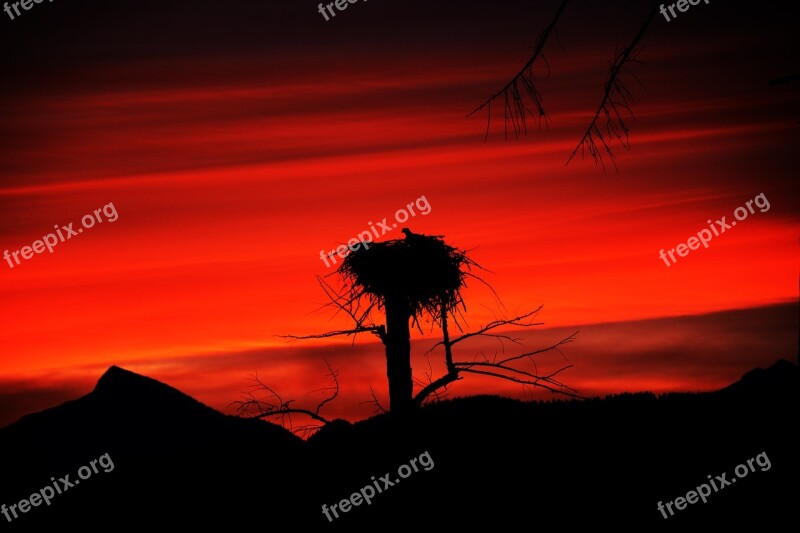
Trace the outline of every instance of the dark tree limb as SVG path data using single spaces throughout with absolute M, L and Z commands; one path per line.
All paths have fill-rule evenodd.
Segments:
M 299 340 L 326 338 L 337 336 L 354 336 L 354 342 L 356 334 L 367 332 L 378 336 L 385 345 L 386 339 L 386 326 L 366 324 L 370 313 L 374 307 L 372 303 L 362 309 L 360 304 L 362 294 L 356 293 L 340 294 L 324 280 L 318 276 L 318 281 L 329 300 L 326 306 L 332 305 L 340 312 L 346 313 L 355 324 L 355 328 L 348 330 L 336 330 L 319 334 L 303 335 L 282 335 L 278 337 Z
M 243 394 L 243 400 L 233 402 L 240 417 L 261 419 L 275 417 L 280 417 L 282 426 L 286 427 L 288 422 L 289 429 L 306 434 L 317 430 L 322 426 L 306 425 L 293 428 L 291 414 L 297 414 L 304 415 L 324 425 L 329 425 L 330 421 L 319 413 L 325 405 L 338 397 L 339 391 L 338 375 L 327 361 L 325 361 L 332 384 L 320 390 L 331 391 L 330 395 L 323 399 L 314 410 L 309 409 L 292 407 L 291 405 L 295 400 L 284 401 L 274 389 L 267 385 L 255 373 L 251 378 L 255 386 L 249 391 Z M 257 397 L 256 393 L 264 391 L 268 393 L 266 397 L 262 398 Z
M 363 295 L 363 291 L 354 290 L 342 293 L 336 290 L 321 277 L 317 276 L 318 281 L 329 300 L 326 306 L 330 305 L 336 308 L 335 314 L 341 312 L 347 314 L 356 325 L 356 329 L 351 331 L 333 332 L 337 335 L 348 334 L 354 334 L 354 342 L 356 333 L 363 331 L 369 331 L 377 335 L 385 342 L 385 326 L 364 326 L 376 304 L 367 300 L 366 306 L 362 308 Z
M 498 319 L 493 321 L 473 332 L 470 332 L 455 338 L 451 341 L 441 341 L 435 344 L 431 349 L 441 345 L 446 347 L 449 342 L 450 346 L 476 336 L 485 336 L 497 338 L 503 340 L 508 340 L 514 343 L 519 344 L 518 340 L 507 335 L 491 334 L 488 332 L 502 326 L 530 327 L 544 324 L 539 322 L 531 322 L 526 319 L 534 316 L 544 307 L 540 305 L 539 307 L 529 312 L 511 319 Z
M 616 160 L 609 144 L 615 139 L 627 150 L 630 146 L 628 134 L 629 130 L 625 122 L 624 114 L 633 117 L 631 105 L 635 103 L 634 97 L 622 79 L 623 74 L 629 74 L 638 81 L 629 68 L 628 64 L 641 63 L 635 57 L 642 39 L 658 11 L 657 3 L 654 3 L 651 11 L 634 38 L 626 47 L 618 51 L 611 63 L 602 98 L 590 123 L 578 144 L 567 160 L 567 165 L 580 152 L 582 160 L 586 153 L 591 155 L 596 164 L 600 164 L 605 174 L 605 155 L 609 158 L 616 168 Z M 601 126 L 602 120 L 606 123 Z
M 372 400 L 365 402 L 361 402 L 361 404 L 371 404 L 375 406 L 374 414 L 384 414 L 389 411 L 383 407 L 377 397 L 372 387 L 370 387 L 371 397 L 372 395 Z
M 622 77 L 626 74 L 641 84 L 629 67 L 634 64 L 642 64 L 636 58 L 639 46 L 647 30 L 658 12 L 658 3 L 654 2 L 653 7 L 631 42 L 616 53 L 610 65 L 602 97 L 589 124 L 577 145 L 566 161 L 567 165 L 580 153 L 582 160 L 587 154 L 606 171 L 606 159 L 610 160 L 616 169 L 616 159 L 611 146 L 615 140 L 626 149 L 630 150 L 628 118 L 635 118 L 632 109 L 635 99 Z M 508 139 L 509 125 L 516 139 L 527 132 L 527 121 L 529 117 L 538 118 L 540 127 L 543 119 L 546 126 L 549 118 L 544 108 L 541 95 L 536 86 L 534 66 L 541 57 L 549 77 L 550 69 L 543 51 L 545 45 L 556 29 L 557 24 L 570 0 L 562 0 L 552 20 L 539 36 L 532 56 L 512 80 L 467 115 L 468 117 L 482 110 L 487 109 L 486 140 L 490 132 L 492 104 L 497 102 L 503 106 L 505 139 Z M 787 79 L 775 80 L 771 83 L 785 83 L 792 80 L 792 76 Z M 530 109 L 528 99 L 535 109 Z
M 525 385 L 536 386 L 544 388 L 553 392 L 576 398 L 585 398 L 578 393 L 571 390 L 563 384 L 554 380 L 545 380 L 542 378 L 525 379 L 506 375 L 499 372 L 479 370 L 469 368 L 465 368 L 460 371 L 490 376 Z M 563 370 L 571 368 L 571 365 L 560 369 Z
M 359 333 L 368 332 L 372 333 L 380 337 L 385 334 L 385 329 L 383 325 L 377 326 L 362 326 L 349 330 L 338 330 L 317 334 L 299 336 L 293 335 L 282 335 L 278 337 L 298 340 L 315 339 L 332 337 L 337 336 L 344 336 L 355 335 Z
M 438 390 L 448 388 L 453 382 L 463 379 L 462 373 L 481 374 L 521 384 L 525 386 L 539 387 L 570 397 L 581 398 L 577 391 L 556 380 L 555 376 L 573 365 L 567 365 L 548 375 L 539 375 L 534 356 L 551 351 L 560 351 L 560 347 L 574 340 L 578 332 L 572 334 L 550 346 L 516 355 L 490 360 L 485 357 L 479 361 L 457 361 L 453 359 L 452 346 L 457 343 L 478 336 L 502 339 L 510 340 L 519 345 L 519 340 L 504 334 L 489 333 L 497 328 L 509 326 L 526 327 L 542 324 L 528 320 L 541 310 L 542 305 L 534 310 L 510 319 L 496 319 L 475 331 L 463 334 L 453 339 L 450 338 L 447 323 L 447 314 L 443 312 L 441 318 L 443 340 L 435 344 L 433 348 L 443 345 L 445 352 L 445 364 L 447 372 L 435 380 L 431 380 L 414 398 L 414 405 L 420 406 L 432 395 L 438 398 Z M 533 365 L 533 372 L 512 366 L 525 359 Z
M 493 102 L 502 99 L 504 116 L 504 136 L 508 139 L 508 127 L 510 122 L 516 138 L 527 132 L 527 119 L 529 115 L 538 119 L 540 127 L 542 119 L 547 123 L 548 116 L 544 108 L 542 98 L 535 84 L 534 65 L 540 57 L 547 68 L 548 76 L 550 70 L 543 52 L 544 47 L 556 26 L 567 5 L 572 0 L 563 0 L 552 20 L 539 36 L 536 42 L 533 55 L 517 74 L 505 86 L 482 103 L 466 116 L 468 117 L 487 108 L 487 127 L 485 139 L 488 139 L 491 121 L 491 107 Z M 526 103 L 526 97 L 535 105 L 536 111 L 531 110 Z
M 452 349 L 452 342 L 450 339 L 447 318 L 447 310 L 443 307 L 442 312 L 440 317 L 443 334 L 443 341 L 433 346 L 443 345 L 445 349 L 445 361 L 447 373 L 436 380 L 430 379 L 430 382 L 418 393 L 414 397 L 413 402 L 415 406 L 419 406 L 432 394 L 438 398 L 438 390 L 447 388 L 453 382 L 462 379 L 459 375 L 453 360 Z

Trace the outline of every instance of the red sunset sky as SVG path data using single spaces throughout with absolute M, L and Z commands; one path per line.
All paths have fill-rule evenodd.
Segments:
M 557 40 L 545 48 L 551 71 L 538 85 L 551 118 L 547 127 L 506 143 L 499 114 L 485 143 L 486 115 L 464 116 L 517 73 L 560 2 L 405 2 L 355 3 L 326 23 L 312 2 L 177 2 L 43 3 L 17 20 L 0 20 L 5 52 L 0 95 L 0 252 L 17 250 L 111 202 L 119 215 L 15 267 L 0 262 L 0 425 L 87 392 L 107 367 L 114 364 L 163 380 L 227 413 L 254 371 L 290 398 L 312 401 L 326 383 L 324 357 L 338 370 L 343 393 L 327 414 L 355 419 L 371 414 L 369 386 L 386 399 L 385 360 L 377 337 L 289 343 L 278 334 L 308 334 L 349 327 L 344 317 L 333 317 L 315 277 L 329 273 L 319 256 L 424 195 L 432 209 L 404 223 L 417 233 L 444 234 L 450 244 L 469 250 L 502 301 L 474 282 L 465 292 L 469 328 L 539 307 L 542 326 L 520 333 L 529 349 L 544 346 L 578 329 L 577 341 L 539 361 L 543 369 L 573 363 L 563 381 L 588 394 L 643 390 L 707 390 L 726 385 L 751 368 L 798 357 L 798 206 L 800 82 L 770 86 L 767 81 L 796 73 L 797 35 L 784 12 L 743 2 L 704 2 L 670 22 L 656 17 L 644 39 L 637 74 L 630 152 L 616 146 L 618 170 L 604 173 L 589 159 L 564 165 L 594 113 L 614 50 L 630 41 L 647 13 L 647 5 L 628 2 L 575 3 L 565 11 Z M 668 268 L 657 254 L 682 242 L 763 192 L 771 208 L 755 213 Z M 452 395 L 494 391 L 525 398 L 519 386 L 467 378 L 453 387 Z M 424 379 L 428 364 L 423 352 L 439 337 L 428 327 L 413 348 L 414 376 Z M 500 348 L 487 340 L 462 347 L 463 358 Z M 439 352 L 429 356 L 434 369 L 441 369 Z M 403 237 L 397 228 L 382 239 Z

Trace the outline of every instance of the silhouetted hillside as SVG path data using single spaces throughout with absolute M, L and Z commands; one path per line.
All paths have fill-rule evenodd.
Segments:
M 47 484 L 51 476 L 69 474 L 107 452 L 116 466 L 111 473 L 101 471 L 53 500 L 51 507 L 38 506 L 6 526 L 12 531 L 34 530 L 56 524 L 75 524 L 85 530 L 109 531 L 120 525 L 152 526 L 164 522 L 174 527 L 231 530 L 241 528 L 363 531 L 387 528 L 486 527 L 494 531 L 556 527 L 567 530 L 594 525 L 645 531 L 661 528 L 680 531 L 703 525 L 759 524 L 760 530 L 772 530 L 779 524 L 796 526 L 797 436 L 798 368 L 785 360 L 765 370 L 751 371 L 738 382 L 716 393 L 654 395 L 650 393 L 624 394 L 584 401 L 523 402 L 488 395 L 438 402 L 401 421 L 384 414 L 353 424 L 336 420 L 305 443 L 272 423 L 228 417 L 157 381 L 112 366 L 88 396 L 28 417 L 0 432 L 4 479 L 0 503 L 13 504 Z M 749 460 L 756 466 L 743 479 L 664 519 L 656 503 L 671 501 L 724 472 L 730 481 L 736 467 Z M 385 489 L 370 500 L 332 517 L 330 507 L 376 483 Z M 397 468 L 415 459 L 417 469 L 402 480 Z M 764 471 L 751 460 L 764 453 L 771 465 Z M 331 520 L 321 510 L 326 504 Z
M 100 379 L 92 393 L 61 406 L 28 416 L 0 431 L 0 454 L 6 461 L 0 501 L 9 504 L 26 497 L 49 482 L 50 478 L 70 474 L 73 480 L 79 468 L 107 452 L 116 466 L 112 472 L 95 474 L 81 485 L 56 497 L 51 505 L 34 508 L 8 525 L 14 529 L 73 519 L 76 524 L 103 524 L 110 518 L 152 523 L 152 516 L 182 517 L 182 523 L 207 523 L 211 520 L 227 521 L 232 509 L 240 504 L 261 505 L 262 499 L 278 491 L 283 492 L 294 478 L 295 464 L 306 443 L 286 430 L 273 424 L 227 416 L 160 382 L 112 366 Z M 281 459 L 266 465 L 261 459 L 269 456 Z M 241 485 L 243 494 L 236 490 Z
M 750 521 L 764 526 L 798 522 L 795 516 L 798 441 L 794 429 L 798 412 L 798 374 L 796 365 L 782 361 L 768 369 L 755 372 L 761 379 L 752 382 L 753 371 L 723 392 L 700 394 L 673 393 L 658 397 L 651 393 L 627 393 L 587 401 L 522 402 L 505 398 L 482 396 L 451 400 L 428 406 L 406 427 L 398 427 L 387 414 L 353 424 L 326 427 L 308 441 L 326 472 L 322 500 L 329 504 L 368 483 L 372 477 L 391 471 L 427 449 L 437 464 L 430 472 L 416 473 L 369 506 L 349 512 L 332 524 L 344 530 L 355 525 L 364 528 L 386 516 L 411 528 L 429 514 L 439 516 L 442 524 L 467 526 L 485 523 L 498 531 L 529 527 L 558 526 L 569 530 L 597 524 L 642 531 L 663 528 L 680 532 L 701 525 L 741 524 Z M 773 466 L 767 471 L 755 473 L 711 497 L 664 519 L 657 509 L 657 502 L 675 500 L 713 476 L 726 472 L 729 480 L 736 466 L 765 451 Z M 320 528 L 327 522 L 318 510 Z
M 785 360 L 779 360 L 768 369 L 757 368 L 748 372 L 738 381 L 720 391 L 721 393 L 742 394 L 757 396 L 774 396 L 784 394 L 798 384 L 800 377 L 800 370 L 798 366 Z

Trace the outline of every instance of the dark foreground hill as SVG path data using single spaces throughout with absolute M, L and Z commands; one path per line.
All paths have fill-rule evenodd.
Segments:
M 35 531 L 66 524 L 88 531 L 110 531 L 138 526 L 229 531 L 250 527 L 261 530 L 378 531 L 387 529 L 480 526 L 495 531 L 594 528 L 646 531 L 661 529 L 678 531 L 754 523 L 762 530 L 796 529 L 798 367 L 783 360 L 772 367 L 747 373 L 738 383 L 714 393 L 654 395 L 646 393 L 616 395 L 600 400 L 530 403 L 489 396 L 467 398 L 430 405 L 408 420 L 397 420 L 385 414 L 354 424 L 336 421 L 305 442 L 276 425 L 226 416 L 161 383 L 114 367 L 103 376 L 94 391 L 83 398 L 24 418 L 0 432 L 0 504 L 14 505 L 67 474 L 82 482 L 8 521 L 0 514 L 0 527 L 10 531 Z M 101 468 L 80 480 L 78 470 L 106 453 L 115 465 L 110 473 Z M 673 502 L 713 480 L 705 502 Z
M 69 483 L 78 479 L 81 483 L 55 496 L 48 507 L 44 502 L 9 522 L 0 515 L 0 523 L 11 531 L 41 531 L 44 524 L 73 523 L 81 528 L 110 531 L 120 524 L 157 525 L 160 520 L 176 525 L 238 522 L 242 509 L 265 509 L 263 502 L 286 491 L 295 490 L 296 467 L 304 465 L 301 455 L 306 443 L 279 426 L 225 415 L 160 382 L 113 366 L 101 378 L 92 392 L 82 398 L 42 412 L 26 416 L 16 423 L 0 431 L 0 458 L 3 474 L 0 502 L 8 506 L 53 483 L 50 478 L 70 475 Z M 78 469 L 106 453 L 115 466 L 110 473 L 101 468 L 85 480 L 79 480 Z

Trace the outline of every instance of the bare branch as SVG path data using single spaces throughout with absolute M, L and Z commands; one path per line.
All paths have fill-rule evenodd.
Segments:
M 370 385 L 370 393 L 371 391 L 372 400 L 367 402 L 361 402 L 361 404 L 374 404 L 375 408 L 374 414 L 384 414 L 388 412 L 380 403 L 373 389 Z
M 452 345 L 475 336 L 489 336 L 497 338 L 504 338 L 518 344 L 518 340 L 505 335 L 491 334 L 487 334 L 487 332 L 502 326 L 508 326 L 529 327 L 544 324 L 535 322 L 527 322 L 526 319 L 535 315 L 544 307 L 540 305 L 538 308 L 528 313 L 509 319 L 499 319 L 490 322 L 486 325 L 473 332 L 470 332 L 455 338 L 449 343 Z M 440 341 L 431 348 L 431 350 L 440 345 L 445 345 L 445 341 Z
M 580 150 L 581 160 L 587 152 L 597 164 L 601 164 L 605 174 L 605 156 L 609 158 L 616 168 L 616 161 L 610 145 L 615 138 L 625 149 L 629 149 L 628 128 L 622 113 L 634 117 L 630 106 L 635 103 L 634 97 L 622 79 L 622 74 L 629 74 L 638 81 L 627 66 L 631 63 L 642 63 L 635 59 L 640 42 L 658 11 L 657 3 L 654 3 L 653 8 L 635 36 L 628 46 L 618 51 L 611 63 L 602 98 L 590 123 L 578 144 L 567 160 L 568 165 Z M 605 122 L 602 128 L 600 124 L 602 118 Z
M 498 372 L 479 370 L 465 368 L 460 371 L 489 376 L 503 379 L 525 385 L 536 386 L 561 394 L 571 397 L 584 399 L 583 397 L 565 385 L 558 382 L 553 381 L 554 386 L 547 381 L 540 378 L 532 379 L 523 379 L 503 374 Z M 564 367 L 563 370 L 571 367 Z
M 339 391 L 338 373 L 335 372 L 328 361 L 325 360 L 326 367 L 328 368 L 329 374 L 333 382 L 333 386 L 326 387 L 322 390 L 331 390 L 333 391 L 332 395 L 326 398 L 318 404 L 315 413 L 318 420 L 319 413 L 324 406 L 328 403 L 334 400 L 338 397 Z
M 255 384 L 251 391 L 243 393 L 243 400 L 235 401 L 230 405 L 235 405 L 240 417 L 261 419 L 273 417 L 279 417 L 282 425 L 298 434 L 307 435 L 321 428 L 321 425 L 304 425 L 293 428 L 291 414 L 302 414 L 324 425 L 331 422 L 320 414 L 321 409 L 328 403 L 338 397 L 339 391 L 338 375 L 326 359 L 325 363 L 332 381 L 332 385 L 323 388 L 322 391 L 332 391 L 332 393 L 321 401 L 313 411 L 309 409 L 292 407 L 293 400 L 284 401 L 276 391 L 264 383 L 256 374 L 252 375 L 251 379 Z M 258 398 L 254 393 L 265 390 L 268 394 L 262 398 Z
M 349 330 L 338 330 L 327 332 L 320 334 L 316 334 L 300 336 L 292 335 L 281 335 L 278 337 L 292 339 L 296 340 L 311 339 L 326 338 L 336 336 L 347 336 L 365 332 L 370 332 L 380 337 L 385 334 L 385 327 L 382 325 L 378 326 L 364 326 Z
M 527 119 L 529 115 L 538 119 L 540 127 L 543 119 L 547 125 L 548 116 L 543 106 L 543 102 L 535 83 L 534 65 L 538 59 L 543 58 L 549 76 L 549 66 L 543 53 L 544 46 L 555 29 L 556 25 L 570 0 L 563 0 L 551 22 L 542 32 L 537 39 L 533 55 L 511 81 L 467 115 L 468 117 L 487 108 L 487 126 L 485 139 L 488 139 L 491 121 L 491 107 L 492 103 L 502 98 L 504 118 L 504 136 L 508 139 L 508 127 L 510 122 L 516 138 L 527 132 Z M 531 110 L 525 102 L 526 96 L 533 104 L 537 111 Z
M 445 350 L 445 364 L 448 371 L 436 380 L 429 379 L 429 383 L 414 397 L 414 404 L 418 406 L 424 403 L 429 396 L 433 395 L 438 398 L 438 389 L 447 389 L 453 382 L 463 379 L 462 372 L 485 375 L 521 384 L 525 386 L 538 387 L 571 397 L 581 398 L 578 392 L 555 379 L 555 376 L 573 365 L 567 365 L 548 375 L 539 375 L 534 356 L 554 350 L 562 354 L 560 347 L 574 340 L 578 331 L 547 347 L 499 359 L 495 356 L 492 360 L 485 356 L 481 360 L 465 361 L 455 361 L 452 352 L 452 345 L 473 337 L 481 336 L 502 339 L 507 339 L 519 344 L 519 340 L 509 336 L 489 332 L 500 327 L 512 325 L 522 327 L 527 327 L 542 324 L 528 320 L 539 312 L 543 306 L 540 306 L 534 310 L 510 319 L 496 319 L 475 331 L 451 339 L 448 330 L 447 314 L 444 309 L 440 318 L 444 338 L 427 352 L 438 346 L 443 346 Z M 527 359 L 533 367 L 532 372 L 511 365 Z
M 447 308 L 443 304 L 440 317 L 443 335 L 443 340 L 436 345 L 443 345 L 445 349 L 445 362 L 447 370 L 447 374 L 435 380 L 430 379 L 430 383 L 426 386 L 414 397 L 413 401 L 416 406 L 421 405 L 432 393 L 438 398 L 438 390 L 441 388 L 446 389 L 453 382 L 462 379 L 459 375 L 454 363 L 451 349 L 453 344 L 450 338 L 447 317 Z
M 538 354 L 553 350 L 556 350 L 560 352 L 559 347 L 565 344 L 572 342 L 579 332 L 575 332 L 552 346 L 518 355 L 513 357 L 509 357 L 497 362 L 498 365 L 505 365 L 510 362 L 524 358 L 528 358 Z
M 318 339 L 339 336 L 352 336 L 355 343 L 355 336 L 360 333 L 367 332 L 375 334 L 385 343 L 385 325 L 365 324 L 375 304 L 368 302 L 367 307 L 362 310 L 361 305 L 363 292 L 353 291 L 338 292 L 322 278 L 317 276 L 318 282 L 330 301 L 325 306 L 332 305 L 337 308 L 337 312 L 344 312 L 353 320 L 355 328 L 347 330 L 336 330 L 318 334 L 300 336 L 296 335 L 280 335 L 279 337 L 295 340 Z

